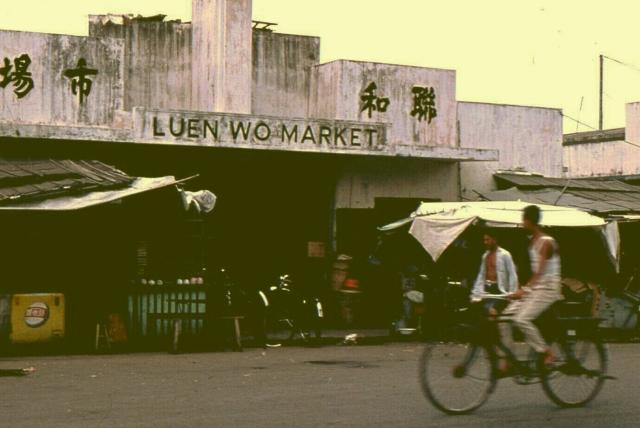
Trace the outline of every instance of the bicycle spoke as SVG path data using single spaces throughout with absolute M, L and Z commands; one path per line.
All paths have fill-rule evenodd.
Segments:
M 449 342 L 428 345 L 421 361 L 421 380 L 424 391 L 430 401 L 439 409 L 451 413 L 462 413 L 472 410 L 484 402 L 493 383 L 491 375 L 491 365 L 488 353 L 484 348 L 476 348 L 467 344 L 453 343 Z
M 543 380 L 543 387 L 552 400 L 563 406 L 575 406 L 582 405 L 592 399 L 598 393 L 604 379 L 601 375 L 606 370 L 605 359 L 602 348 L 588 340 L 577 340 L 566 343 L 562 346 L 556 345 L 557 360 L 552 370 L 548 372 Z
M 468 376 L 469 379 L 475 382 L 482 383 L 484 383 L 483 384 L 489 380 L 488 378 L 483 378 L 472 376 Z

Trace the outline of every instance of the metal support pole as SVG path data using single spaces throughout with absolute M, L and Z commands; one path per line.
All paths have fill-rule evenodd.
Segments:
M 604 56 L 601 54 L 599 57 L 600 76 L 599 81 L 599 130 L 603 130 L 603 72 Z

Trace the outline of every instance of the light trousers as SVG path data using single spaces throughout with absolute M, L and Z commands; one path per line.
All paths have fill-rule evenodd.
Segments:
M 512 324 L 523 332 L 525 341 L 530 346 L 538 353 L 542 353 L 546 351 L 547 345 L 538 328 L 533 322 L 535 320 L 556 301 L 562 300 L 562 296 L 560 290 L 560 279 L 543 279 L 525 295 L 522 299 L 511 302 L 504 311 L 502 315 L 512 320 Z M 512 326 L 508 323 L 499 323 L 501 337 L 504 345 L 513 350 Z

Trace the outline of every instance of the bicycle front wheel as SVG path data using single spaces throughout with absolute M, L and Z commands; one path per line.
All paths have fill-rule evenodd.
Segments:
M 602 343 L 593 341 L 589 339 L 573 339 L 552 344 L 552 348 L 557 360 L 549 367 L 541 367 L 541 378 L 544 391 L 549 398 L 560 407 L 578 407 L 583 406 L 595 398 L 601 389 L 605 379 L 607 367 L 607 359 L 606 348 Z
M 487 348 L 469 343 L 452 341 L 432 343 L 427 345 L 420 360 L 419 373 L 422 389 L 426 397 L 437 409 L 448 414 L 464 414 L 472 412 L 483 404 L 487 400 L 495 385 L 496 381 L 494 367 L 495 363 Z

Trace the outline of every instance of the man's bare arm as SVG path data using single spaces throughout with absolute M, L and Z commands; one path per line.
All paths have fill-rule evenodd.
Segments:
M 529 280 L 527 286 L 533 286 L 539 280 L 546 266 L 547 261 L 553 254 L 553 248 L 551 244 L 548 240 L 544 240 L 539 253 L 540 259 L 537 269 L 533 274 Z

